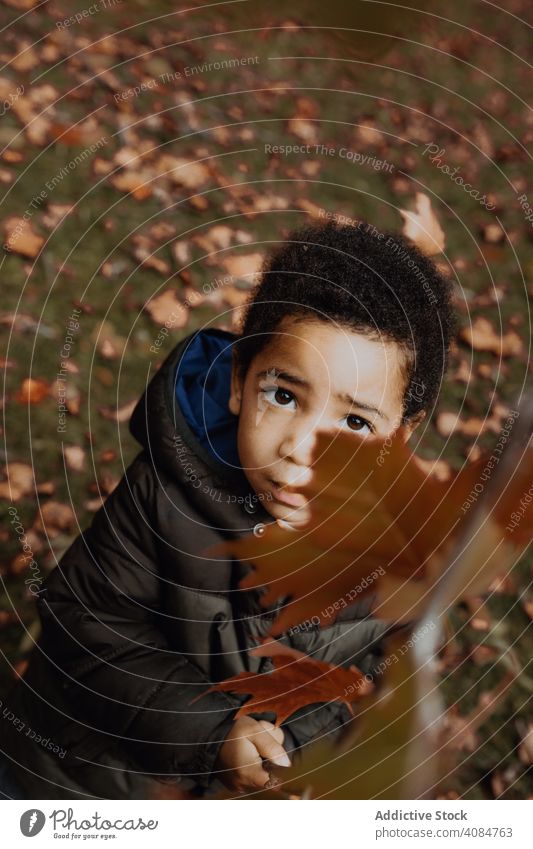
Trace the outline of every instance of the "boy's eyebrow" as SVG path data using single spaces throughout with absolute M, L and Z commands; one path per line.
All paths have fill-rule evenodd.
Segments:
M 285 371 L 279 370 L 275 366 L 270 369 L 262 371 L 258 374 L 258 378 L 264 378 L 269 377 L 275 379 L 281 379 L 288 383 L 306 388 L 311 388 L 310 383 L 303 378 Z M 333 397 L 337 400 L 344 402 L 363 410 L 377 413 L 382 419 L 389 420 L 388 416 L 377 408 L 351 397 L 348 393 L 336 393 Z

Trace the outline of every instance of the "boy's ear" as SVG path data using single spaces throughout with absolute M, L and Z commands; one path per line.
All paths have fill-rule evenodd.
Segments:
M 407 421 L 408 422 L 400 426 L 399 430 L 400 436 L 403 442 L 407 442 L 411 435 L 426 417 L 428 413 L 424 410 L 421 410 Z
M 232 351 L 232 366 L 231 377 L 230 394 L 228 404 L 230 412 L 235 415 L 239 415 L 240 413 L 242 398 L 243 383 L 239 372 L 236 352 L 234 348 Z

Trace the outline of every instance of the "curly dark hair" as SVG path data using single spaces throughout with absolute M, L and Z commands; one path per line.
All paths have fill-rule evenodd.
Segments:
M 244 378 L 253 359 L 269 342 L 272 335 L 285 317 L 331 322 L 373 338 L 395 342 L 404 354 L 402 368 L 406 383 L 403 404 L 403 423 L 434 404 L 448 363 L 450 343 L 457 329 L 457 320 L 453 304 L 453 287 L 427 256 L 402 236 L 388 231 L 383 232 L 366 222 L 359 222 L 355 225 L 342 225 L 331 220 L 323 224 L 310 226 L 294 231 L 266 257 L 259 283 L 253 291 L 243 314 L 241 332 L 235 350 L 240 375 Z

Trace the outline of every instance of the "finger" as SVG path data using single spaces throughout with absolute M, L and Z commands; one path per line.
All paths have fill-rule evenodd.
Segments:
M 270 760 L 274 764 L 287 767 L 291 765 L 290 760 L 282 745 L 266 729 L 261 732 L 254 735 L 253 742 L 262 758 Z
M 269 722 L 261 719 L 258 723 L 276 739 L 278 743 L 282 744 L 284 739 L 284 731 L 280 726 L 276 726 Z
M 262 765 L 262 758 L 257 750 L 257 757 L 254 763 L 249 763 L 246 767 L 239 770 L 239 779 L 244 792 L 247 790 L 254 790 L 263 789 L 270 780 L 270 773 L 265 770 Z

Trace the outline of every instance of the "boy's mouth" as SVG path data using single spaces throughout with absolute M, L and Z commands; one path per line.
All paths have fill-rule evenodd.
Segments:
M 284 484 L 270 479 L 268 481 L 271 487 L 272 494 L 276 500 L 285 505 L 297 508 L 302 507 L 307 503 L 306 498 L 300 493 L 289 491 L 291 488 L 288 484 Z

